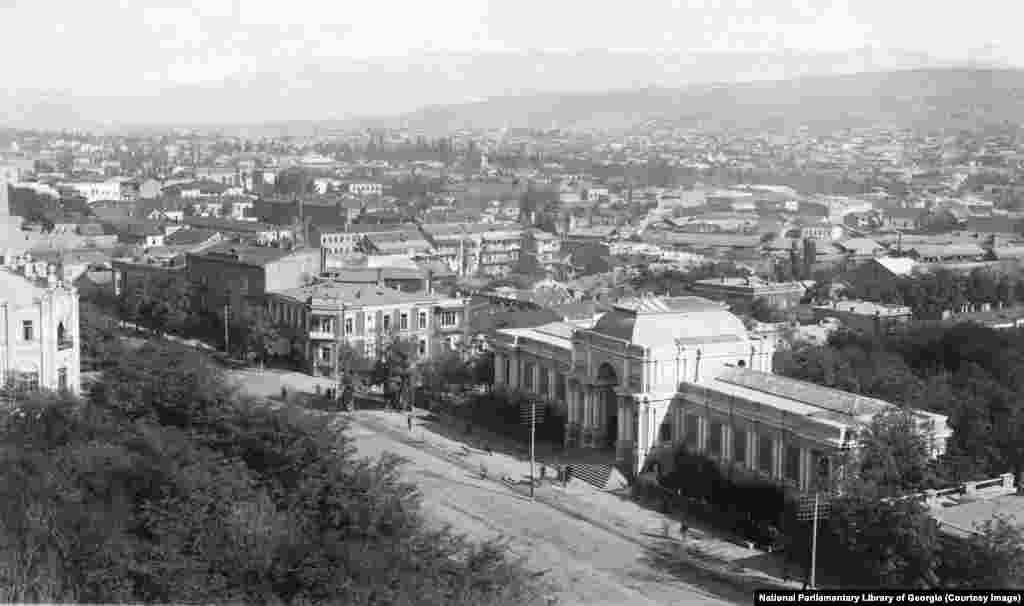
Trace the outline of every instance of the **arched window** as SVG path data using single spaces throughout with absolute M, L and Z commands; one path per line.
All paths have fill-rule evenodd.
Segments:
M 58 326 L 57 333 L 59 343 L 64 343 L 66 339 L 66 333 L 65 328 L 63 322 L 60 322 Z

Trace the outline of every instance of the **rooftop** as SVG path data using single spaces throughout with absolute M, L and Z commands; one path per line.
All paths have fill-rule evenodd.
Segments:
M 615 305 L 611 311 L 604 314 L 595 324 L 592 332 L 621 340 L 647 348 L 658 348 L 677 345 L 678 341 L 723 341 L 742 340 L 747 338 L 747 331 L 741 320 L 721 304 L 698 297 L 677 297 L 655 298 L 650 297 L 628 300 Z
M 407 293 L 394 289 L 381 286 L 332 282 L 323 282 L 317 284 L 279 291 L 275 294 L 301 301 L 305 301 L 311 298 L 319 300 L 332 300 L 354 306 L 375 306 L 420 303 L 440 303 L 443 298 L 421 293 L 417 294 Z
M 741 368 L 729 368 L 715 379 L 717 383 L 723 383 L 787 399 L 840 415 L 849 420 L 855 419 L 865 420 L 893 406 L 892 404 L 879 399 L 871 398 L 778 375 Z
M 314 249 L 298 249 L 290 250 L 286 248 L 280 248 L 248 245 L 232 242 L 224 242 L 213 245 L 200 253 L 196 253 L 190 256 L 212 260 L 220 258 L 231 259 L 241 264 L 247 265 L 262 266 L 279 260 L 299 252 L 307 252 Z
M 914 269 L 917 262 L 912 259 L 904 257 L 882 257 L 873 260 L 893 274 L 899 276 L 909 275 Z
M 506 335 L 525 338 L 564 349 L 571 349 L 572 345 L 571 340 L 575 327 L 571 324 L 560 322 L 554 322 L 531 328 L 513 328 L 500 330 L 499 332 Z
M 794 281 L 790 282 L 775 282 L 764 280 L 755 276 L 745 278 L 743 277 L 725 277 L 705 279 L 696 281 L 695 284 L 699 285 L 714 286 L 723 286 L 735 288 L 782 288 L 803 290 L 804 286 L 799 282 Z
M 911 308 L 906 306 L 888 305 L 868 301 L 854 300 L 848 301 L 837 301 L 830 305 L 815 306 L 815 310 L 822 310 L 826 311 L 830 310 L 862 315 L 877 315 L 881 316 L 902 315 L 907 315 L 911 314 Z

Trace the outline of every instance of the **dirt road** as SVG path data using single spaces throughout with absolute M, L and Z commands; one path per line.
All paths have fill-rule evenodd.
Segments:
M 560 604 L 634 606 L 661 605 L 750 603 L 751 596 L 729 595 L 728 600 L 654 569 L 644 562 L 644 547 L 542 504 L 532 502 L 497 483 L 481 479 L 452 463 L 358 424 L 353 424 L 350 431 L 361 455 L 374 457 L 389 451 L 409 459 L 405 474 L 422 489 L 426 514 L 438 524 L 449 524 L 457 531 L 478 539 L 505 537 L 513 554 L 525 557 L 531 569 L 549 571 L 548 578 L 562 590 L 558 595 Z

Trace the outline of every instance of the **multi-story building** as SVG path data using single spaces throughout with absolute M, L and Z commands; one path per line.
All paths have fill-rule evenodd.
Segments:
M 383 195 L 383 186 L 381 183 L 363 182 L 348 183 L 348 192 L 355 195 L 365 196 L 366 195 Z
M 317 284 L 270 293 L 267 299 L 267 308 L 273 319 L 286 325 L 302 336 L 296 346 L 304 352 L 308 371 L 317 376 L 333 376 L 338 348 L 345 343 L 369 359 L 376 359 L 393 339 L 409 340 L 416 344 L 414 349 L 419 356 L 429 356 L 445 349 L 458 349 L 465 334 L 465 302 L 424 293 L 406 293 L 379 285 L 345 284 L 322 282 Z
M 22 390 L 49 389 L 80 393 L 79 299 L 76 289 L 58 278 L 55 266 L 33 261 L 29 255 L 7 259 L 7 265 L 0 268 L 0 384 Z
M 446 265 L 459 276 L 465 276 L 475 274 L 479 267 L 479 255 L 483 232 L 489 229 L 484 226 L 477 226 L 460 223 L 442 223 L 438 224 L 425 224 L 421 226 L 421 230 L 427 240 L 433 247 L 433 257 Z
M 561 239 L 554 235 L 537 229 L 528 229 L 523 232 L 523 249 L 520 254 L 529 254 L 534 255 L 538 268 L 553 274 L 563 262 L 562 256 Z
M 547 398 L 567 420 L 566 444 L 605 450 L 632 473 L 671 467 L 675 451 L 682 446 L 705 455 L 736 474 L 773 480 L 795 491 L 809 491 L 827 485 L 840 473 L 841 452 L 857 445 L 857 436 L 876 414 L 894 408 L 890 403 L 771 374 L 774 341 L 747 333 L 741 320 L 720 304 L 696 297 L 644 298 L 616 306 L 587 330 L 562 324 L 498 331 L 494 343 L 496 384 Z M 914 410 L 921 431 L 930 438 L 932 456 L 941 456 L 952 433 L 945 416 Z
M 723 277 L 696 281 L 692 287 L 693 292 L 699 296 L 718 301 L 724 301 L 731 304 L 751 304 L 758 299 L 762 299 L 770 305 L 780 309 L 788 308 L 799 303 L 807 291 L 804 285 L 798 282 L 770 282 L 755 277 L 741 278 L 732 278 Z
M 225 241 L 201 252 L 187 255 L 187 278 L 196 298 L 196 310 L 223 315 L 226 305 L 230 313 L 244 317 L 251 308 L 263 306 L 268 293 L 296 288 L 312 281 L 322 272 L 321 254 L 318 248 L 294 249 L 252 246 Z
M 911 320 L 913 314 L 911 308 L 906 306 L 888 305 L 866 301 L 849 300 L 834 302 L 830 305 L 814 306 L 813 311 L 816 320 L 820 321 L 827 318 L 834 318 L 850 329 L 871 334 L 885 334 L 905 324 Z
M 90 203 L 103 200 L 122 200 L 122 181 L 118 180 L 112 180 L 100 182 L 72 183 L 67 185 L 76 191 L 85 198 Z
M 522 230 L 518 228 L 509 228 L 495 227 L 480 234 L 479 272 L 485 275 L 498 277 L 507 275 L 517 263 L 522 247 Z

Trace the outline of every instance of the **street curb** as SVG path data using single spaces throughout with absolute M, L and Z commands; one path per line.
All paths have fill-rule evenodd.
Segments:
M 709 577 L 714 581 L 751 595 L 754 591 L 768 589 L 789 589 L 787 585 L 779 579 L 768 577 L 751 578 L 738 576 L 742 573 L 734 573 L 722 570 L 716 566 L 711 566 L 686 556 L 682 561 L 697 572 Z M 352 425 L 360 425 L 369 430 L 387 434 L 405 444 L 449 462 L 458 467 L 471 471 L 476 471 L 473 465 L 449 453 L 444 449 L 426 441 L 418 441 L 381 421 L 364 418 L 351 418 Z M 591 525 L 648 550 L 655 546 L 639 540 L 608 523 L 583 514 L 541 495 L 536 495 L 535 501 L 578 520 Z M 529 491 L 503 481 L 499 477 L 491 481 L 503 485 L 521 496 L 529 496 Z

